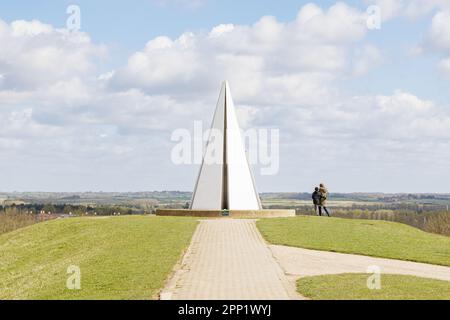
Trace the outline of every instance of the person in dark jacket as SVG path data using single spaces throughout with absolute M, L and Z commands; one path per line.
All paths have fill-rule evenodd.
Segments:
M 321 196 L 320 189 L 317 187 L 316 186 L 314 193 L 312 194 L 312 198 L 314 205 L 316 216 L 318 213 L 321 217 L 322 211 L 320 206 Z

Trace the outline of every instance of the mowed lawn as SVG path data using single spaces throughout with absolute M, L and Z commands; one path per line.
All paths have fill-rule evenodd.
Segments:
M 303 278 L 297 281 L 297 286 L 298 292 L 304 296 L 313 300 L 450 300 L 450 282 L 430 279 L 419 278 L 411 276 L 389 275 L 381 275 L 380 282 L 381 286 L 379 290 L 369 290 L 367 283 L 369 274 L 344 274 L 342 275 L 329 275 Z
M 175 265 L 187 248 L 198 223 L 195 219 L 183 218 L 147 217 L 133 217 L 81 218 L 61 219 L 35 225 L 0 236 L 0 299 L 90 299 L 155 299 Z M 71 274 L 67 273 L 69 266 L 78 266 L 81 272 L 81 290 L 68 290 L 66 283 Z
M 257 226 L 266 240 L 272 244 L 326 251 L 365 255 L 370 256 L 403 260 L 450 266 L 450 237 L 443 236 L 427 233 L 420 230 L 403 224 L 383 221 L 361 220 L 301 216 L 303 217 L 272 219 L 263 219 L 257 222 Z

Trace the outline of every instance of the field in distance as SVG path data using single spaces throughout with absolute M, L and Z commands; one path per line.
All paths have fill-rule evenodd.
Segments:
M 4 193 L 0 193 L 0 205 L 36 203 L 68 204 L 77 205 L 118 205 L 167 206 L 173 208 L 182 207 L 191 201 L 192 193 L 188 192 L 170 191 L 165 191 L 161 192 L 140 192 L 118 193 L 96 192 L 70 193 L 24 192 Z M 354 205 L 398 204 L 421 205 L 428 205 L 445 206 L 450 205 L 450 194 L 395 194 L 373 193 L 331 193 L 330 205 L 347 207 Z M 278 205 L 291 207 L 311 204 L 311 193 L 261 193 L 261 198 L 264 206 Z

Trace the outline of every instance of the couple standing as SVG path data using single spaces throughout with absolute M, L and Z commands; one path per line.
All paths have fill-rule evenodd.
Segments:
M 320 188 L 316 187 L 314 192 L 312 195 L 313 203 L 314 203 L 316 215 L 319 214 L 319 216 L 322 216 L 323 210 L 322 212 L 323 209 L 329 218 L 331 216 L 330 215 L 329 211 L 326 206 L 327 199 L 329 194 L 327 189 L 324 184 L 320 184 Z

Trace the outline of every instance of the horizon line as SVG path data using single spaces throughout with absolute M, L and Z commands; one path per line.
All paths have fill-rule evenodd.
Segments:
M 181 193 L 193 193 L 193 191 L 173 190 L 157 190 L 149 191 L 151 190 L 141 191 L 95 191 L 91 190 L 83 191 L 23 191 L 4 191 L 0 190 L 0 194 L 28 193 L 33 194 L 33 193 L 64 194 L 71 194 L 94 193 L 101 193 L 108 194 L 117 193 L 121 194 L 152 193 L 162 193 L 166 192 Z M 410 194 L 419 195 L 450 195 L 450 192 L 413 192 L 401 191 L 397 192 L 375 191 L 333 191 L 332 194 L 373 194 L 396 195 L 406 195 Z M 278 193 L 293 194 L 308 194 L 312 191 L 262 191 L 258 194 L 274 194 Z

